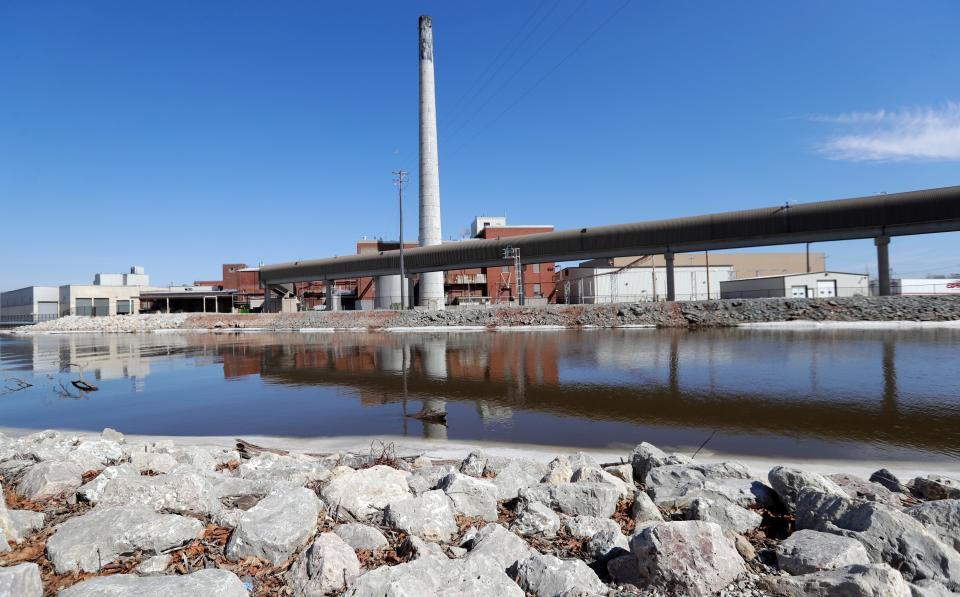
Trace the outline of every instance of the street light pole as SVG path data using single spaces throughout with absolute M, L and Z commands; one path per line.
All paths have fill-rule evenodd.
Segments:
M 401 169 L 392 173 L 395 175 L 394 182 L 398 186 L 399 196 L 399 254 L 401 285 L 400 289 L 401 295 L 401 310 L 407 310 L 406 290 L 407 282 L 405 274 L 404 253 L 403 220 L 403 187 L 407 177 L 407 172 Z

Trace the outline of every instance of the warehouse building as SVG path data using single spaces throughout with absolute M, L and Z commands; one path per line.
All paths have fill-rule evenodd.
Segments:
M 583 267 L 565 268 L 561 273 L 558 293 L 562 301 L 571 304 L 598 304 L 624 302 L 637 302 L 666 300 L 667 284 L 665 267 Z M 709 269 L 704 266 L 676 266 L 674 272 L 676 300 L 704 300 L 720 298 L 721 290 L 720 283 L 733 279 L 734 271 L 730 265 L 712 265 Z
M 0 296 L 0 323 L 9 324 L 18 324 L 39 322 L 57 318 L 60 312 L 59 305 L 59 289 L 54 286 L 32 286 L 4 292 Z
M 753 298 L 816 298 L 866 296 L 870 295 L 868 275 L 862 274 L 824 271 L 819 272 L 769 276 L 731 280 L 720 282 L 721 298 L 726 299 Z
M 675 276 L 675 296 L 677 300 L 704 300 L 721 298 L 720 282 L 729 280 L 791 274 L 825 270 L 825 254 L 820 252 L 698 252 L 677 254 L 674 258 Z M 666 261 L 663 254 L 588 260 L 574 267 L 564 269 L 559 277 L 558 302 L 577 303 L 604 303 L 666 300 L 667 290 Z

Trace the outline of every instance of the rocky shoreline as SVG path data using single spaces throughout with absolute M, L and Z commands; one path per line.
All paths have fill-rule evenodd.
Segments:
M 578 452 L 544 460 L 474 451 L 465 458 L 432 458 L 417 452 L 399 453 L 393 444 L 375 443 L 365 452 L 306 453 L 267 448 L 239 440 L 234 449 L 160 441 L 134 441 L 111 429 L 95 438 L 47 430 L 16 438 L 0 436 L 0 534 L 0 597 L 139 595 L 163 596 L 328 595 L 371 596 L 446 595 L 626 596 L 709 595 L 939 596 L 960 591 L 960 481 L 934 474 L 903 482 L 884 469 L 865 479 L 848 474 L 825 475 L 776 465 L 759 478 L 738 461 L 702 462 L 642 443 L 612 463 Z
M 446 328 L 502 329 L 531 327 L 548 328 L 608 328 L 638 326 L 670 328 L 709 328 L 780 322 L 960 322 L 960 296 L 896 296 L 892 297 L 853 297 L 821 299 L 745 299 L 664 303 L 627 303 L 596 305 L 553 305 L 545 307 L 501 307 L 431 311 L 382 311 L 304 312 L 281 314 L 157 314 L 92 318 L 71 316 L 15 329 L 14 333 L 81 332 L 110 332 L 121 333 L 158 331 L 237 330 L 287 331 L 296 330 L 362 330 L 373 331 L 387 329 Z

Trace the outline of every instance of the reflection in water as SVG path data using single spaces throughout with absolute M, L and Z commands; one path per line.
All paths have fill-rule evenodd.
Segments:
M 81 335 L 0 338 L 0 369 L 30 372 L 35 380 L 55 376 L 65 363 L 80 363 L 102 390 L 81 405 L 66 405 L 38 387 L 0 399 L 0 420 L 9 427 L 119 428 L 132 433 L 321 435 L 409 434 L 438 439 L 455 438 L 598 446 L 646 440 L 669 446 L 696 446 L 712 435 L 707 449 L 758 454 L 779 453 L 800 456 L 956 457 L 960 444 L 960 397 L 939 364 L 960 358 L 960 330 L 830 331 L 716 330 L 695 332 L 639 330 L 537 332 L 368 334 L 360 333 Z M 447 413 L 447 424 L 408 418 L 421 410 Z

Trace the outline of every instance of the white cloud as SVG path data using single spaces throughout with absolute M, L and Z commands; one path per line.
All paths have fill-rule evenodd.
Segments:
M 960 160 L 960 102 L 947 102 L 943 107 L 937 108 L 930 107 L 899 110 L 895 111 L 857 112 L 828 116 L 811 116 L 812 121 L 837 125 L 853 130 L 830 138 L 818 149 L 831 159 L 853 161 L 947 161 Z

